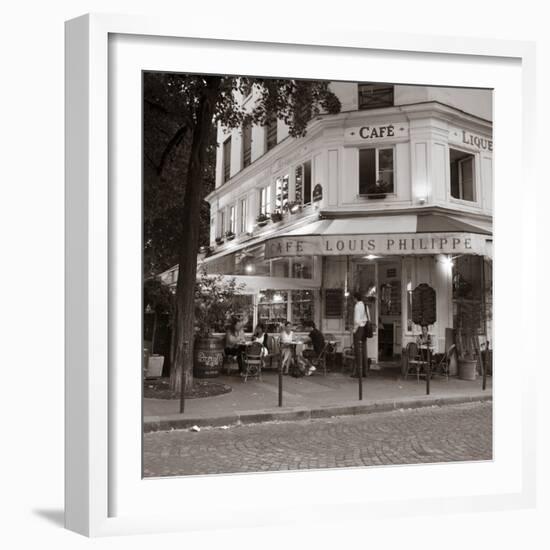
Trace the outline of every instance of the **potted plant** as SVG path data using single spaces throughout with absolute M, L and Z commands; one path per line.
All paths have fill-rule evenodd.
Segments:
M 198 378 L 208 378 L 218 376 L 223 363 L 224 353 L 224 336 L 215 336 L 214 331 L 224 331 L 226 319 L 232 311 L 234 306 L 234 297 L 243 290 L 244 285 L 237 285 L 234 277 L 228 280 L 221 275 L 209 275 L 202 268 L 197 279 L 195 290 L 195 333 L 194 356 L 194 376 Z
M 233 240 L 235 237 L 235 233 L 233 231 L 229 230 L 227 231 L 226 231 L 225 235 L 228 241 Z
M 278 209 L 271 213 L 271 219 L 273 223 L 276 223 L 282 221 L 282 212 Z
M 367 186 L 367 194 L 368 198 L 377 199 L 381 199 L 385 198 L 387 193 L 390 192 L 390 185 L 382 180 L 377 180 L 374 185 Z
M 302 204 L 301 203 L 297 201 L 293 201 L 293 202 L 288 203 L 287 207 L 288 211 L 292 214 L 299 212 L 302 208 Z
M 212 248 L 209 246 L 201 246 L 199 249 L 199 254 L 201 254 L 207 257 L 212 254 Z
M 475 342 L 479 335 L 482 324 L 482 313 L 477 301 L 464 299 L 457 302 L 459 325 L 456 330 L 456 340 L 458 355 L 458 377 L 463 380 L 475 380 L 477 377 L 478 354 L 479 350 Z
M 256 220 L 257 224 L 259 227 L 263 227 L 267 225 L 269 223 L 270 219 L 267 214 L 263 213 L 260 213 Z
M 224 243 L 224 239 L 223 236 L 219 236 L 215 238 L 215 241 L 217 245 L 220 245 Z

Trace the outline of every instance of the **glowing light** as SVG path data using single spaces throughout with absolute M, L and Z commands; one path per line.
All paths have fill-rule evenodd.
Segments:
M 252 273 L 254 270 L 254 266 L 250 263 L 246 265 L 245 270 L 248 273 Z
M 370 254 L 364 257 L 369 260 L 373 260 L 378 258 L 380 257 L 372 254 Z
M 278 294 L 275 294 L 273 297 L 273 301 L 278 302 L 282 302 L 283 300 L 283 299 L 282 295 Z

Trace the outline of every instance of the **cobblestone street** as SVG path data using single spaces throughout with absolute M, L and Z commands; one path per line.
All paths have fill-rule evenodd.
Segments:
M 203 429 L 199 432 L 184 430 L 144 434 L 144 477 L 309 469 L 477 460 L 488 460 L 492 458 L 492 402 L 438 407 L 434 407 L 314 420 L 234 426 L 227 429 L 217 428 Z

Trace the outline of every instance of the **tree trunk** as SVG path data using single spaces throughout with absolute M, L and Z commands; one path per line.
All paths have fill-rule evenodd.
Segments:
M 196 282 L 197 258 L 199 242 L 200 208 L 203 197 L 203 178 L 212 128 L 212 122 L 222 77 L 205 77 L 207 83 L 201 94 L 196 111 L 196 122 L 193 132 L 182 216 L 183 224 L 180 245 L 178 277 L 176 291 L 175 332 L 175 354 L 170 379 L 170 389 L 175 392 L 181 391 L 182 378 L 186 389 L 191 389 L 193 382 L 194 312 L 194 295 Z

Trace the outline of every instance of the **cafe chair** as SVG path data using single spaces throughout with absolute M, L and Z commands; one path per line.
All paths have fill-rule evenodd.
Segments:
M 436 369 L 441 376 L 445 376 L 447 381 L 449 380 L 450 363 L 454 354 L 457 360 L 457 349 L 455 344 L 452 344 L 436 365 Z
M 245 370 L 244 375 L 244 382 L 246 382 L 249 377 L 257 377 L 260 382 L 261 380 L 261 374 L 263 362 L 263 358 L 262 354 L 263 346 L 258 342 L 253 342 L 247 349 L 244 358 L 244 366 Z
M 312 356 L 307 358 L 313 366 L 318 370 L 322 369 L 325 377 L 327 373 L 327 354 L 332 350 L 332 346 L 330 342 L 326 341 L 324 346 L 321 352 L 318 356 Z
M 270 335 L 268 338 L 268 354 L 264 358 L 264 362 L 263 367 L 278 368 L 281 359 L 280 354 L 279 340 L 275 337 Z
M 421 376 L 426 376 L 427 368 L 428 363 L 422 355 L 416 343 L 412 342 L 409 342 L 406 347 L 406 352 L 405 354 L 406 362 L 404 378 L 407 379 L 409 373 L 411 369 L 415 370 L 417 378 L 417 382 L 419 382 Z

